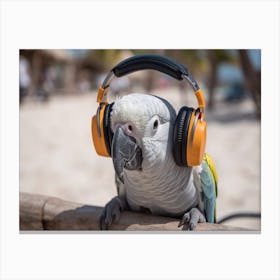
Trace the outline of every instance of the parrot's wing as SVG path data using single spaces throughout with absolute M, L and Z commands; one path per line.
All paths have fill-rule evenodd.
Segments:
M 200 174 L 200 178 L 203 197 L 204 211 L 205 211 L 206 219 L 208 222 L 212 223 L 216 222 L 216 203 L 217 191 L 218 179 L 216 169 L 212 159 L 211 158 L 208 154 L 205 154 L 202 163 L 202 169 Z
M 204 159 L 205 159 L 211 171 L 214 178 L 215 184 L 216 198 L 218 195 L 218 176 L 214 162 L 210 156 L 210 155 L 205 153 L 204 155 Z

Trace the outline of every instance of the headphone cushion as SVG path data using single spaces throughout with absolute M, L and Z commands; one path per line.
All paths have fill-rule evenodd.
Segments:
M 104 135 L 104 139 L 107 150 L 110 156 L 111 156 L 111 146 L 113 137 L 113 133 L 111 127 L 111 120 L 110 122 L 111 117 L 111 113 L 114 103 L 111 103 L 106 106 L 104 114 L 103 127 Z
M 186 106 L 185 106 L 180 109 L 175 122 L 173 137 L 173 153 L 174 159 L 177 165 L 182 166 L 189 166 L 187 165 L 186 152 L 187 147 L 188 131 L 189 124 L 191 117 L 192 113 L 194 109 Z

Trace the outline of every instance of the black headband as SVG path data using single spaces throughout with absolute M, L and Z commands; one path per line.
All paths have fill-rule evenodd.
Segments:
M 113 68 L 110 73 L 114 73 L 115 77 L 120 77 L 137 71 L 150 69 L 159 71 L 168 75 L 178 80 L 182 80 L 186 78 L 196 92 L 199 88 L 197 83 L 189 73 L 186 67 L 180 63 L 170 58 L 164 56 L 153 54 L 144 54 L 142 55 L 136 55 L 132 57 L 126 59 L 122 61 Z M 104 87 L 106 89 L 107 83 L 110 79 L 109 78 L 104 81 Z

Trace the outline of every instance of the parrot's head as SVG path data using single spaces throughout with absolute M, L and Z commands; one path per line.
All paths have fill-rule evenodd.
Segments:
M 159 167 L 164 165 L 169 158 L 172 157 L 172 142 L 173 128 L 176 117 L 176 113 L 173 107 L 164 99 L 148 94 L 143 94 L 133 93 L 125 96 L 115 101 L 111 114 L 111 127 L 114 133 L 112 144 L 112 157 L 115 170 L 117 175 L 122 182 L 124 182 L 124 169 L 129 170 L 133 170 L 141 172 L 152 170 L 155 166 Z

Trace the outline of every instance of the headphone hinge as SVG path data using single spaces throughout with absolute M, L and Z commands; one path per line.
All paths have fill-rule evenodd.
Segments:
M 192 87 L 195 92 L 199 90 L 200 88 L 199 86 L 193 77 L 189 74 L 188 75 L 186 74 L 182 74 L 182 78 L 186 79 Z
M 103 89 L 107 89 L 109 86 L 111 82 L 115 76 L 114 72 L 112 71 L 110 71 L 105 78 L 103 82 L 102 87 Z

